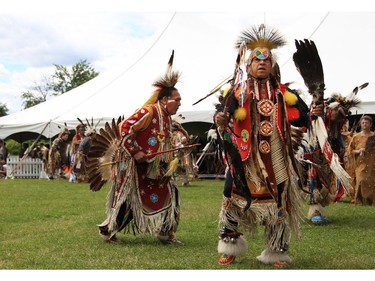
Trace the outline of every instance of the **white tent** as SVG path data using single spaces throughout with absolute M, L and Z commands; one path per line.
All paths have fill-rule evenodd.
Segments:
M 174 69 L 182 72 L 181 82 L 176 85 L 182 96 L 182 106 L 179 110 L 185 118 L 185 122 L 212 122 L 212 117 L 214 110 L 213 102 L 204 105 L 204 109 L 197 107 L 192 107 L 192 103 L 209 93 L 214 84 L 220 82 L 232 67 L 231 63 L 224 65 L 222 70 L 216 69 L 211 69 L 209 74 L 203 72 L 201 68 L 224 53 L 215 48 L 217 42 L 195 31 L 204 29 L 214 37 L 220 36 L 223 32 L 213 27 L 209 27 L 207 23 L 197 18 L 193 20 L 186 14 L 176 14 L 172 19 L 165 30 L 158 34 L 152 47 L 146 46 L 137 60 L 124 66 L 119 62 L 120 67 L 109 72 L 101 74 L 90 81 L 60 96 L 25 110 L 0 118 L 0 137 L 5 138 L 19 132 L 32 132 L 41 134 L 47 138 L 51 138 L 60 132 L 60 127 L 66 123 L 69 129 L 74 129 L 78 122 L 77 117 L 83 120 L 93 118 L 95 125 L 100 119 L 99 128 L 106 122 L 123 115 L 127 117 L 144 103 L 150 96 L 154 90 L 151 85 L 156 78 L 164 73 L 172 50 L 175 50 Z M 226 51 L 225 55 L 235 59 L 235 54 L 232 41 L 225 47 Z M 193 50 L 194 45 L 187 48 L 184 40 L 199 42 Z M 184 70 L 187 63 L 193 71 Z M 176 37 L 176 34 L 184 34 L 181 38 Z M 191 24 L 186 25 L 187 19 Z M 205 54 L 199 51 L 208 52 Z
M 101 74 L 88 82 L 60 96 L 28 109 L 0 118 L 0 138 L 5 138 L 20 132 L 33 132 L 51 138 L 60 132 L 59 127 L 66 123 L 71 130 L 78 124 L 77 118 L 94 120 L 94 124 L 100 120 L 99 126 L 103 126 L 105 122 L 123 115 L 127 117 L 145 102 L 153 92 L 152 82 L 163 73 L 172 51 L 175 51 L 174 69 L 182 72 L 181 82 L 176 85 L 183 97 L 180 111 L 185 117 L 185 122 L 212 122 L 216 98 L 210 97 L 194 106 L 192 104 L 209 93 L 211 89 L 226 78 L 232 73 L 236 56 L 234 44 L 241 30 L 264 21 L 264 14 L 239 14 L 237 18 L 241 22 L 240 26 L 230 21 L 237 17 L 223 13 L 216 14 L 216 21 L 229 21 L 224 25 L 218 25 L 211 19 L 205 19 L 201 14 L 177 13 L 167 19 L 165 28 L 155 35 L 154 42 L 140 51 L 138 56 L 131 62 L 119 61 L 115 70 Z M 316 42 L 324 66 L 327 90 L 327 94 L 337 91 L 344 94 L 348 93 L 356 86 L 368 81 L 370 85 L 361 92 L 367 93 L 374 92 L 375 79 L 370 67 L 375 64 L 375 58 L 371 49 L 373 38 L 370 36 L 375 28 L 375 18 L 373 13 L 327 13 L 291 14 L 287 16 L 279 13 L 269 13 L 267 17 L 267 24 L 279 28 L 286 36 L 289 44 L 278 52 L 283 82 L 295 81 L 299 88 L 304 86 L 291 58 L 295 48 L 293 44 L 294 40 L 308 38 Z M 348 44 L 350 38 L 360 38 L 361 46 Z M 360 94 L 361 98 L 366 94 Z

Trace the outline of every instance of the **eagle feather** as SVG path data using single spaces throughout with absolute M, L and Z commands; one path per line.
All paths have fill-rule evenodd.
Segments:
M 99 190 L 107 183 L 111 176 L 111 165 L 102 165 L 104 164 L 113 162 L 115 157 L 119 142 L 121 139 L 119 130 L 118 125 L 123 119 L 123 117 L 119 117 L 116 122 L 113 118 L 111 124 L 107 122 L 106 123 L 103 128 L 100 129 L 99 132 L 93 140 L 91 148 L 88 154 L 88 163 L 87 165 L 88 181 L 90 184 L 90 190 L 95 191 Z
M 319 104 L 323 103 L 324 99 L 324 92 L 325 88 L 323 67 L 321 61 L 318 51 L 314 42 L 310 40 L 305 39 L 303 40 L 295 40 L 295 43 L 297 50 L 293 55 L 293 59 L 296 67 L 303 79 L 305 84 L 307 87 L 309 92 L 312 96 L 312 102 L 315 104 Z

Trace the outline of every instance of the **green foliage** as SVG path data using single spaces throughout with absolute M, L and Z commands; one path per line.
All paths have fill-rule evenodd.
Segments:
M 47 77 L 48 76 L 43 76 L 42 81 L 39 83 L 34 82 L 34 85 L 31 89 L 26 91 L 22 93 L 21 97 L 23 101 L 22 103 L 24 107 L 24 109 L 29 108 L 42 102 L 46 101 L 48 96 L 50 95 L 50 90 L 49 82 L 51 78 Z
M 80 60 L 79 62 L 73 65 L 71 70 L 64 66 L 55 64 L 56 69 L 52 77 L 53 79 L 51 83 L 49 84 L 50 88 L 54 91 L 54 95 L 59 95 L 71 90 L 81 85 L 95 77 L 100 73 L 95 71 L 93 67 L 85 60 Z
M 21 97 L 23 101 L 22 104 L 24 108 L 25 109 L 29 108 L 38 104 L 42 102 L 44 102 L 46 97 L 41 96 L 36 93 L 29 91 L 27 91 L 22 93 Z
M 60 95 L 77 87 L 97 76 L 98 74 L 87 60 L 80 60 L 79 62 L 73 65 L 71 69 L 65 66 L 54 64 L 55 68 L 55 73 L 50 77 L 43 77 L 43 80 L 39 83 L 35 83 L 31 90 L 28 90 L 22 93 L 21 97 L 23 101 L 24 109 L 31 107 L 47 100 L 48 96 L 53 95 Z
M 5 104 L 1 102 L 0 103 L 0 117 L 8 115 L 8 111 L 9 111 L 6 104 Z
M 106 243 L 99 238 L 97 225 L 105 219 L 105 203 L 108 190 L 107 185 L 97 192 L 91 192 L 87 184 L 73 184 L 65 180 L 21 180 L 0 180 L 0 194 L 1 216 L 0 233 L 0 269 L 149 269 L 250 270 L 274 270 L 274 267 L 259 263 L 256 258 L 264 248 L 264 227 L 260 226 L 254 237 L 244 234 L 249 244 L 249 252 L 244 257 L 238 258 L 236 263 L 225 267 L 218 265 L 217 240 L 217 226 L 222 197 L 223 180 L 195 180 L 191 186 L 179 188 L 181 195 L 181 219 L 177 236 L 185 244 L 180 246 L 160 244 L 152 235 L 138 235 L 119 233 L 118 238 L 123 242 L 117 245 Z M 373 269 L 375 264 L 375 246 L 373 242 L 375 234 L 375 207 L 356 206 L 344 201 L 327 207 L 327 211 L 333 221 L 330 225 L 316 226 L 306 221 L 302 222 L 302 238 L 292 240 L 290 252 L 293 262 L 288 269 L 294 270 L 305 269 Z
M 21 144 L 14 140 L 10 139 L 9 139 L 7 140 L 6 141 L 6 146 L 9 155 L 18 155 L 21 148 Z

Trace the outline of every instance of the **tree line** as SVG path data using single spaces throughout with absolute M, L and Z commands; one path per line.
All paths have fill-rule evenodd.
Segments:
M 23 109 L 29 108 L 43 102 L 47 101 L 47 99 L 53 96 L 58 96 L 79 86 L 99 75 L 87 60 L 81 60 L 69 68 L 62 65 L 54 64 L 55 68 L 53 75 L 49 76 L 43 76 L 42 80 L 38 82 L 34 82 L 34 86 L 22 93 L 21 97 Z M 8 109 L 5 103 L 0 102 L 0 117 L 3 116 L 8 115 Z

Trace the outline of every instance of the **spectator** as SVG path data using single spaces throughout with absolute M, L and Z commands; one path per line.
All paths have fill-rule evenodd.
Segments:
M 6 166 L 8 154 L 8 152 L 6 148 L 6 145 L 3 139 L 0 139 L 0 177 L 6 177 Z
M 373 170 L 368 173 L 364 173 L 368 168 L 369 163 L 365 160 L 367 159 L 373 162 L 375 158 L 368 157 L 371 150 L 370 149 L 366 150 L 366 144 L 371 136 L 371 140 L 375 133 L 371 129 L 373 122 L 372 117 L 365 115 L 361 118 L 360 123 L 361 131 L 355 134 L 352 139 L 349 145 L 348 151 L 350 167 L 353 171 L 352 175 L 354 175 L 352 181 L 352 185 L 354 189 L 351 195 L 352 195 L 351 203 L 360 204 L 367 204 L 367 199 L 363 198 L 364 194 L 370 191 L 366 189 L 372 188 L 366 184 L 368 180 L 372 181 L 372 186 L 374 183 L 374 179 L 375 175 Z M 374 199 L 373 197 L 371 201 Z

